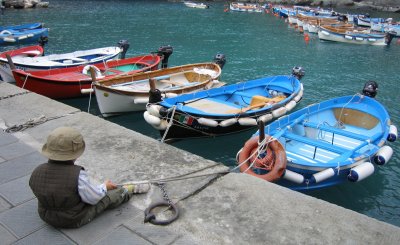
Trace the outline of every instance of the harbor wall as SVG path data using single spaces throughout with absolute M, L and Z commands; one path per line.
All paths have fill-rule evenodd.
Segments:
M 202 177 L 184 179 L 167 183 L 165 189 L 169 197 L 180 208 L 180 217 L 174 223 L 159 228 L 158 236 L 164 232 L 179 234 L 189 239 L 191 244 L 396 244 L 400 239 L 400 228 L 306 195 L 284 188 L 249 175 L 233 172 L 223 175 L 211 174 L 230 170 L 226 166 L 179 149 L 85 112 L 42 96 L 29 92 L 7 83 L 0 83 L 0 128 L 5 129 L 17 125 L 22 125 L 24 130 L 13 132 L 13 135 L 39 152 L 50 131 L 61 126 L 71 126 L 81 131 L 86 142 L 86 150 L 76 163 L 84 166 L 94 180 L 99 183 L 107 179 L 120 183 L 136 180 L 145 180 L 184 175 L 188 173 Z M 163 200 L 163 192 L 154 185 L 148 194 L 136 196 L 127 204 L 143 212 L 152 202 Z M 98 223 L 84 227 L 85 231 L 101 230 L 103 237 L 110 229 L 108 222 Z M 154 227 L 154 225 L 143 222 L 134 229 L 145 230 Z M 144 215 L 138 215 L 134 217 L 119 217 L 123 219 L 141 219 Z M 64 234 L 72 234 L 74 230 L 66 230 Z M 84 237 L 88 241 L 95 236 Z

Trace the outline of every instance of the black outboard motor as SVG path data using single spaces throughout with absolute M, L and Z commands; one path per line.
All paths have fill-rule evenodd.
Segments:
M 129 42 L 127 41 L 129 40 L 120 40 L 118 43 L 118 47 L 122 49 L 121 53 L 120 54 L 120 59 L 125 59 L 125 57 L 126 53 L 130 46 Z
M 161 92 L 159 89 L 152 89 L 150 90 L 149 91 L 149 103 L 157 103 L 161 101 L 162 101 L 162 97 Z
M 378 84 L 374 81 L 370 81 L 366 82 L 362 91 L 362 94 L 370 97 L 373 98 L 376 96 L 378 89 Z
M 296 66 L 292 68 L 292 75 L 296 77 L 299 80 L 303 79 L 302 78 L 305 74 L 305 72 L 303 68 L 299 66 Z
M 46 36 L 40 36 L 39 40 L 38 41 L 39 44 L 43 49 L 45 45 L 46 44 L 48 43 L 48 37 Z M 45 55 L 43 51 L 43 55 L 42 53 L 43 57 Z
M 169 45 L 165 45 L 167 46 L 163 46 L 159 47 L 158 52 L 157 50 L 158 55 L 162 57 L 162 61 L 161 68 L 167 68 L 168 66 L 168 61 L 169 57 L 173 52 L 173 47 Z
M 226 62 L 226 59 L 224 54 L 218 53 L 220 54 L 218 54 L 214 57 L 213 62 L 220 66 L 220 67 L 222 70 Z
M 385 38 L 385 42 L 387 45 L 391 45 L 390 44 L 395 36 L 397 35 L 397 33 L 393 31 L 390 31 L 386 33 Z

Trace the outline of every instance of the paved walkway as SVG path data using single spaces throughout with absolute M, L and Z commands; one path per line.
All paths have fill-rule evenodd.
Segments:
M 143 219 L 144 215 L 142 211 L 134 207 L 128 203 L 116 209 L 109 211 L 95 219 L 93 222 L 79 229 L 55 229 L 43 222 L 38 215 L 37 210 L 37 200 L 30 189 L 28 184 L 31 173 L 36 166 L 47 160 L 38 151 L 19 140 L 13 135 L 0 131 L 0 244 L 110 244 L 195 244 L 191 240 L 180 235 L 171 232 L 164 228 L 151 225 L 143 225 Z

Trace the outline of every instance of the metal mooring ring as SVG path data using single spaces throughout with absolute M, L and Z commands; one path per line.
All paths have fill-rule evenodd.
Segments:
M 144 221 L 145 223 L 149 222 L 155 225 L 167 225 L 171 223 L 176 220 L 179 216 L 179 210 L 175 204 L 170 203 L 166 201 L 161 201 L 152 204 L 144 211 L 145 215 Z M 170 219 L 158 221 L 157 219 L 156 221 L 156 216 L 150 211 L 156 207 L 162 207 L 160 206 L 165 206 L 170 208 L 174 214 Z

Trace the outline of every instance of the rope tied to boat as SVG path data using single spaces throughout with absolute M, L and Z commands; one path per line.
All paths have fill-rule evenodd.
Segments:
M 70 113 L 59 116 L 47 117 L 43 115 L 40 116 L 35 118 L 30 119 L 26 122 L 22 124 L 16 125 L 11 126 L 3 130 L 4 132 L 9 133 L 13 133 L 26 130 L 26 129 L 35 127 L 36 126 L 45 123 L 45 122 L 60 118 L 68 116 L 76 113 L 80 111 L 76 111 Z
M 176 111 L 176 107 L 174 104 L 172 114 L 171 113 L 171 118 L 165 131 L 163 136 L 161 140 L 162 144 L 163 142 L 164 144 L 165 138 L 167 135 L 169 130 L 173 123 L 175 111 Z
M 25 88 L 26 83 L 30 74 L 31 73 L 27 73 L 27 74 L 24 81 L 23 86 L 20 88 Z

